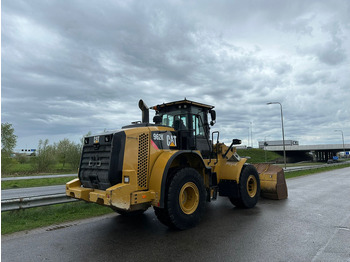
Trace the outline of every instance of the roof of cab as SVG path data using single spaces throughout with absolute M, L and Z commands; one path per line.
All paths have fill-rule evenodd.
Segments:
M 158 110 L 163 108 L 172 106 L 177 105 L 188 105 L 200 107 L 209 109 L 213 109 L 215 107 L 213 106 L 204 104 L 192 101 L 185 99 L 183 100 L 177 101 L 165 103 L 150 107 L 151 109 Z

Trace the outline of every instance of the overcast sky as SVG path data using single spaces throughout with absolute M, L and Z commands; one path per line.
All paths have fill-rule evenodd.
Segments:
M 255 148 L 259 140 L 281 140 L 280 105 L 266 105 L 267 102 L 279 101 L 283 106 L 286 139 L 298 140 L 302 144 L 318 144 L 341 143 L 341 133 L 333 130 L 343 130 L 346 144 L 350 142 L 350 0 L 307 1 L 303 0 L 281 1 L 99 1 L 25 1 L 2 1 L 1 22 L 1 49 L 2 75 L 1 121 L 13 124 L 18 140 L 16 148 L 37 148 L 39 138 L 48 139 L 52 143 L 65 138 L 77 141 L 87 132 L 98 133 L 104 130 L 118 129 L 132 121 L 141 120 L 141 112 L 138 108 L 138 101 L 141 97 L 149 106 L 185 98 L 215 106 L 217 113 L 217 123 L 212 130 L 219 130 L 222 141 L 229 143 L 232 138 L 239 138 L 247 145 L 251 132 Z

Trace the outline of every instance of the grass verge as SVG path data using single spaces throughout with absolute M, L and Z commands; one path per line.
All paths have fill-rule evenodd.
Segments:
M 343 168 L 350 167 L 350 164 L 344 164 L 340 165 L 327 167 L 325 167 L 314 169 L 306 170 L 294 171 L 286 173 L 285 172 L 285 177 L 286 179 L 295 177 L 307 175 L 319 173 Z
M 265 151 L 261 149 L 257 149 L 251 148 L 253 149 L 237 149 L 237 153 L 242 157 L 251 157 L 246 161 L 249 163 L 253 163 L 274 162 L 281 157 L 280 155 L 274 152 L 270 151 Z
M 38 173 L 38 172 L 33 165 L 34 164 L 28 163 L 13 163 L 5 173 L 2 173 L 2 177 L 10 177 L 39 175 L 56 174 L 63 174 L 76 173 L 78 169 L 74 168 L 73 168 L 68 165 L 63 166 L 62 164 L 55 164 L 51 169 L 46 172 L 42 172 Z
M 45 186 L 58 185 L 62 185 L 70 181 L 75 178 L 76 178 L 76 176 L 72 176 L 72 177 L 45 178 L 37 179 L 26 179 L 22 180 L 2 181 L 1 184 L 1 190 L 10 189 L 21 188 L 36 187 Z
M 98 216 L 114 212 L 110 208 L 90 203 L 80 201 L 76 202 L 40 207 L 14 211 L 2 212 L 1 215 L 1 235 L 8 234 L 20 231 L 29 230 L 36 228 L 43 227 L 60 223 Z

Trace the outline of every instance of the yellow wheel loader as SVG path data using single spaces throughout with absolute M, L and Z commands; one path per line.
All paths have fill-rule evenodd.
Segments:
M 245 208 L 253 208 L 257 203 L 260 195 L 275 199 L 282 199 L 287 198 L 287 190 L 283 170 L 278 167 L 261 164 L 255 166 L 246 163 L 246 159 L 239 156 L 234 146 L 242 142 L 234 138 L 230 146 L 220 143 L 218 131 L 210 133 L 210 126 L 214 125 L 216 120 L 216 114 L 212 106 L 184 99 L 184 100 L 161 104 L 148 108 L 141 99 L 138 104 L 142 112 L 142 121 L 134 122 L 118 131 L 85 137 L 78 177 L 66 184 L 66 192 L 67 196 L 110 207 L 121 215 L 130 215 L 141 214 L 152 205 L 159 221 L 169 227 L 183 230 L 197 225 L 201 219 L 205 210 L 206 203 L 215 200 L 219 196 L 228 197 L 234 206 Z M 149 123 L 149 109 L 155 110 L 154 123 Z

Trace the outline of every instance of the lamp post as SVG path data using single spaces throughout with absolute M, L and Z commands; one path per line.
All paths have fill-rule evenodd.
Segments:
M 251 146 L 253 149 L 253 128 L 252 124 L 254 123 L 250 122 L 251 130 Z
M 286 165 L 286 155 L 285 144 L 284 131 L 283 116 L 282 104 L 279 102 L 268 102 L 267 105 L 274 104 L 278 104 L 280 105 L 281 115 L 282 130 L 283 146 L 284 159 L 284 163 L 285 169 L 287 168 Z
M 336 133 L 336 131 L 341 132 L 342 136 L 342 140 L 343 146 L 344 158 L 345 156 L 345 149 L 344 140 L 343 131 L 341 130 L 334 130 Z
M 249 148 L 250 140 L 250 129 L 248 126 L 248 141 L 247 148 Z
M 266 148 L 267 144 L 266 140 L 267 136 L 265 136 L 264 143 L 265 159 L 265 163 L 267 163 L 267 159 Z

